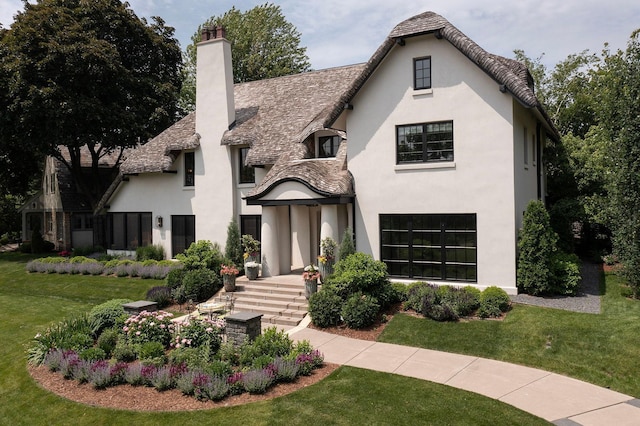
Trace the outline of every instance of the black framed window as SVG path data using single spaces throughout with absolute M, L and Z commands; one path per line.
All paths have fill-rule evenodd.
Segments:
M 195 157 L 194 152 L 184 152 L 184 186 L 195 186 Z
M 319 149 L 318 154 L 318 158 L 328 158 L 336 156 L 341 141 L 341 137 L 337 136 L 323 136 L 318 138 Z
M 476 214 L 380 214 L 381 260 L 386 264 L 390 276 L 400 278 L 471 282 L 477 282 L 477 233 Z
M 139 247 L 150 245 L 152 244 L 152 216 L 150 212 L 129 212 L 125 213 L 109 213 L 110 243 L 110 248 L 118 250 L 133 250 Z
M 261 215 L 240 215 L 240 227 L 241 235 L 247 234 L 251 236 L 258 241 L 261 241 Z
M 442 122 L 425 123 L 396 126 L 397 134 L 397 163 L 441 162 L 454 160 L 453 139 L 453 121 L 444 121 Z
M 431 57 L 424 57 L 420 58 L 414 58 L 414 89 L 417 90 L 423 89 L 427 89 L 431 88 Z
M 90 214 L 83 214 L 77 213 L 71 215 L 71 224 L 72 230 L 82 230 L 93 229 L 93 216 Z
M 255 168 L 246 165 L 246 159 L 249 151 L 249 147 L 244 147 L 239 149 L 239 183 L 243 184 L 250 183 L 255 183 Z
M 171 215 L 172 251 L 172 257 L 175 258 L 177 254 L 183 253 L 195 240 L 195 215 Z

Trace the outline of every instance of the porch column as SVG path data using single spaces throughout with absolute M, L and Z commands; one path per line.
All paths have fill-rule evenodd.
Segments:
M 280 206 L 277 208 L 278 216 L 278 247 L 279 267 L 279 271 L 278 275 L 287 274 L 291 273 L 291 244 L 292 242 L 290 237 L 291 233 L 290 214 L 289 206 Z
M 332 238 L 334 241 L 339 242 L 339 237 L 338 233 L 339 231 L 338 212 L 337 205 L 321 205 L 321 228 L 320 237 L 321 241 L 328 237 Z
M 291 205 L 291 224 L 292 268 L 297 269 L 301 268 L 311 263 L 310 249 L 311 243 L 310 236 L 311 230 L 309 218 L 309 209 L 307 206 L 297 205 Z
M 278 239 L 277 237 L 278 233 L 277 221 L 278 223 L 277 207 L 263 206 L 261 220 L 262 218 L 261 234 L 262 262 L 262 276 L 267 277 L 280 274 L 279 266 L 280 258 L 279 260 Z

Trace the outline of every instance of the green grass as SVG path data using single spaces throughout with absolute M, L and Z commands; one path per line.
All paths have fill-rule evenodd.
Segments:
M 503 321 L 483 320 L 454 323 L 442 323 L 401 314 L 394 317 L 380 337 L 380 341 L 490 358 L 535 367 L 573 377 L 640 398 L 640 302 L 623 298 L 620 294 L 621 279 L 614 274 L 606 274 L 606 292 L 602 299 L 602 315 L 585 314 L 516 304 Z
M 38 387 L 27 372 L 25 349 L 32 337 L 52 323 L 69 316 L 87 311 L 93 306 L 113 298 L 139 299 L 144 297 L 147 289 L 161 282 L 150 280 L 49 274 L 27 274 L 24 269 L 28 256 L 14 254 L 0 254 L 0 304 L 3 308 L 0 331 L 0 425 L 149 425 L 168 424 L 195 425 L 208 424 L 233 425 L 237 424 L 258 425 L 286 424 L 297 425 L 330 424 L 342 425 L 361 424 L 454 424 L 475 425 L 548 424 L 542 420 L 500 402 L 475 394 L 420 380 L 353 368 L 342 367 L 320 383 L 278 399 L 234 407 L 203 411 L 171 413 L 148 413 L 91 407 L 68 401 Z

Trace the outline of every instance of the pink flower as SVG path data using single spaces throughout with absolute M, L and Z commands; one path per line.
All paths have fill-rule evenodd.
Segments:
M 124 325 L 123 330 L 124 332 L 128 332 L 129 331 L 129 327 L 125 326 Z
M 162 323 L 160 326 L 161 329 L 164 329 L 165 327 L 164 323 L 163 325 Z
M 211 327 L 209 327 L 204 331 L 208 332 L 212 332 L 213 330 L 213 328 Z
M 135 334 L 137 335 L 135 336 L 138 336 L 142 333 L 139 331 L 138 330 Z
M 175 346 L 175 348 L 180 348 L 181 346 L 178 342 Z

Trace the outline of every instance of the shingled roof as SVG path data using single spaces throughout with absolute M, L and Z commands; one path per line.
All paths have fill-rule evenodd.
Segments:
M 234 90 L 236 111 L 236 125 L 223 135 L 222 144 L 251 146 L 247 159 L 247 165 L 258 166 L 275 164 L 282 154 L 292 149 L 293 145 L 304 141 L 308 135 L 325 128 L 331 112 L 337 108 L 342 95 L 364 68 L 364 64 L 359 64 L 251 82 L 236 85 Z
M 123 163 L 120 168 L 120 173 L 125 175 L 130 174 L 161 172 L 168 171 L 179 154 L 182 150 L 198 148 L 200 144 L 200 137 L 195 131 L 195 113 L 191 113 L 173 125 L 145 144 L 137 148 Z
M 340 106 L 351 101 L 389 52 L 403 39 L 429 34 L 433 34 L 449 42 L 499 84 L 503 90 L 508 91 L 525 107 L 537 109 L 544 119 L 553 137 L 559 139 L 560 135 L 534 93 L 531 76 L 525 66 L 517 61 L 488 53 L 444 18 L 433 12 L 426 12 L 410 18 L 402 22 L 395 27 L 367 63 L 365 69 L 354 81 L 330 115 L 329 125 L 343 112 Z

